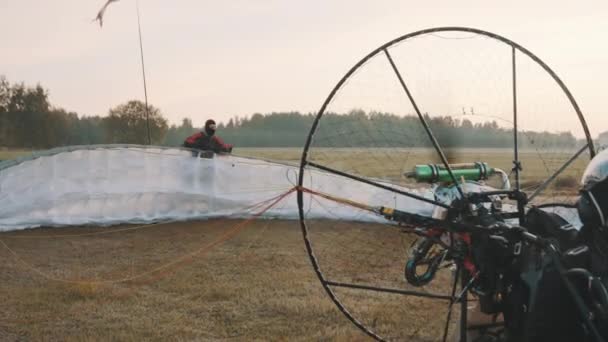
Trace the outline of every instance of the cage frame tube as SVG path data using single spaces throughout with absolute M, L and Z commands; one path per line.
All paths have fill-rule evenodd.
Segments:
M 346 308 L 327 284 L 312 247 L 308 234 L 308 229 L 306 223 L 304 205 L 304 193 L 302 189 L 309 151 L 320 121 L 333 98 L 351 76 L 364 64 L 379 53 L 391 46 L 411 38 L 427 34 L 443 32 L 463 32 L 476 34 L 497 40 L 519 51 L 530 58 L 545 70 L 559 86 L 564 93 L 575 110 L 583 128 L 588 145 L 589 152 L 592 159 L 595 155 L 595 150 L 588 126 L 580 108 L 570 91 L 556 73 L 542 60 L 524 47 L 505 37 L 488 31 L 469 27 L 446 26 L 424 29 L 403 35 L 387 42 L 371 52 L 354 65 L 336 84 L 323 103 L 312 124 L 304 146 L 302 153 L 298 178 L 298 187 L 297 198 L 301 229 L 307 252 L 314 270 L 328 296 L 345 316 L 349 320 L 365 333 L 376 340 L 383 341 L 382 338 L 355 318 Z

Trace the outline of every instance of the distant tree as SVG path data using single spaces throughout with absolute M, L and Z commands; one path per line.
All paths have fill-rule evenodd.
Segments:
M 467 119 L 463 119 L 461 123 L 461 127 L 467 129 L 472 129 L 473 127 L 473 125 L 471 121 Z
M 602 149 L 608 148 L 608 131 L 606 131 L 598 135 L 598 147 Z
M 47 93 L 39 84 L 35 87 L 26 87 L 23 83 L 11 85 L 4 77 L 0 77 L 0 145 L 12 147 L 26 147 L 33 148 L 48 147 L 52 144 L 46 139 L 46 134 L 48 130 L 50 106 Z
M 11 84 L 0 74 L 0 147 L 45 148 L 68 145 L 108 143 L 123 143 L 148 144 L 145 104 L 138 101 L 132 101 L 112 108 L 108 117 L 81 117 L 77 114 L 50 105 L 47 91 L 40 85 L 31 87 L 22 83 Z M 372 147 L 379 148 L 396 147 L 431 147 L 431 143 L 417 116 L 412 114 L 399 116 L 389 112 L 369 111 L 355 108 L 342 113 L 326 112 L 317 128 L 314 139 L 314 147 Z M 226 141 L 240 147 L 302 147 L 317 113 L 275 112 L 269 113 L 255 113 L 250 116 L 234 116 L 224 125 L 218 125 L 219 135 Z M 425 114 L 425 118 L 442 147 L 513 147 L 513 129 L 501 126 L 495 121 L 473 123 L 467 119 L 459 120 L 449 117 Z M 180 146 L 186 137 L 199 129 L 194 127 L 190 119 L 184 118 L 180 124 L 169 127 L 159 110 L 150 106 L 150 116 L 152 143 L 173 146 Z M 569 132 L 549 132 L 520 130 L 517 135 L 520 146 L 525 148 L 548 149 L 555 148 L 568 149 L 584 144 Z M 603 132 L 598 139 L 598 146 L 608 145 L 608 132 Z
M 103 127 L 103 118 L 99 116 L 93 116 L 91 117 L 83 117 L 77 120 L 74 124 L 72 134 L 72 144 L 79 144 L 86 145 L 97 144 L 101 144 L 105 142 L 105 133 Z
M 247 122 L 247 127 L 256 128 L 262 128 L 264 124 L 264 117 L 262 114 L 258 113 L 254 113 L 251 117 Z
M 11 93 L 10 94 L 11 90 L 10 84 L 6 79 L 5 77 L 0 75 L 0 113 L 4 113 L 8 111 L 8 106 L 10 101 Z
M 189 118 L 183 118 L 182 120 L 182 124 L 180 127 L 180 128 L 189 130 L 193 130 L 193 124 L 191 119 Z
M 4 76 L 0 75 L 0 146 L 4 147 L 29 148 L 37 149 L 68 145 L 90 144 L 103 143 L 103 132 L 101 126 L 101 117 L 87 117 L 79 118 L 77 113 L 69 112 L 61 108 L 51 106 L 48 93 L 41 85 L 31 87 L 21 83 L 11 84 Z
M 110 109 L 108 117 L 103 118 L 103 125 L 106 143 L 148 144 L 148 136 L 145 104 L 141 101 L 133 100 Z M 159 144 L 163 142 L 168 129 L 167 121 L 163 116 L 159 109 L 149 105 L 149 112 L 150 132 L 152 144 Z
M 163 142 L 163 145 L 170 146 L 181 146 L 186 138 L 198 129 L 193 127 L 192 121 L 188 118 L 184 118 L 180 126 L 172 125 L 167 132 L 167 133 Z
M 0 76 L 0 146 L 8 146 L 8 143 L 11 137 L 10 129 L 12 123 L 9 118 L 8 110 L 8 106 L 10 99 L 10 84 L 4 76 Z

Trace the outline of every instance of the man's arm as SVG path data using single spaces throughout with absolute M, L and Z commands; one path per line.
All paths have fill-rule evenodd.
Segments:
M 216 135 L 213 136 L 214 144 L 220 152 L 224 152 L 231 153 L 233 146 L 234 145 L 224 143 L 224 142 L 221 138 Z

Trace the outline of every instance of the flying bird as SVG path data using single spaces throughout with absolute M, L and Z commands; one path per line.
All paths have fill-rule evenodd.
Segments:
M 119 1 L 120 0 L 108 0 L 100 10 L 97 15 L 95 19 L 92 21 L 99 21 L 100 27 L 104 26 L 103 25 L 103 16 L 107 8 L 111 3 Z

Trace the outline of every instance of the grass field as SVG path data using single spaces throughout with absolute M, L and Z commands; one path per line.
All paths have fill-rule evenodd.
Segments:
M 399 182 L 404 181 L 403 173 L 412 170 L 416 164 L 442 163 L 434 150 L 417 148 L 407 149 L 342 149 L 312 148 L 309 154 L 309 160 L 344 171 L 353 172 L 360 175 L 395 180 Z M 550 176 L 573 155 L 575 151 L 564 151 L 522 150 L 520 154 L 520 160 L 523 166 L 522 181 L 524 186 L 532 186 L 541 182 Z M 464 148 L 445 151 L 450 163 L 468 163 L 478 161 L 486 162 L 491 166 L 510 172 L 512 167 L 513 151 L 509 149 Z M 259 158 L 288 162 L 294 164 L 299 164 L 302 153 L 302 148 L 235 148 L 234 155 Z M 588 156 L 584 154 L 568 167 L 560 177 L 562 183 L 558 182 L 558 188 L 576 186 L 577 182 L 588 162 Z M 6 160 L 28 155 L 32 151 L 22 150 L 0 150 L 0 160 Z
M 32 153 L 28 150 L 12 149 L 0 149 L 0 161 L 3 160 L 7 160 L 14 159 L 18 157 L 25 156 Z
M 412 171 L 415 165 L 432 163 L 442 164 L 435 150 L 427 149 L 339 149 L 312 148 L 309 154 L 309 160 L 338 170 L 364 176 L 384 179 L 400 185 L 413 186 L 414 181 L 403 177 L 404 173 Z M 523 168 L 520 179 L 522 189 L 532 191 L 540 184 L 551 176 L 574 155 L 575 151 L 554 152 L 538 150 L 525 150 L 518 153 Z M 488 163 L 492 167 L 499 168 L 510 174 L 513 167 L 513 151 L 509 149 L 490 149 L 477 148 L 473 149 L 457 149 L 445 151 L 450 163 L 468 163 L 480 161 Z M 588 154 L 582 154 L 557 177 L 550 187 L 543 193 L 547 196 L 568 196 L 576 193 L 579 186 L 579 181 L 589 160 Z M 277 149 L 240 148 L 235 150 L 235 154 L 245 156 L 285 161 L 299 165 L 302 149 L 275 148 Z M 511 181 L 514 187 L 514 176 Z
M 211 220 L 205 221 L 147 226 L 141 229 L 112 232 L 123 227 L 101 228 L 86 227 L 37 229 L 0 234 L 0 299 L 4 304 L 0 314 L 0 340 L 66 340 L 70 341 L 133 340 L 327 340 L 349 341 L 369 339 L 340 314 L 323 290 L 309 262 L 297 221 L 257 220 L 235 237 L 180 262 L 181 258 L 219 239 L 237 221 Z M 311 221 L 310 237 L 324 274 L 332 281 L 379 285 L 394 288 L 412 289 L 403 281 L 402 271 L 407 250 L 413 239 L 389 227 L 333 221 Z M 447 306 L 445 302 L 403 296 L 337 288 L 336 294 L 358 318 L 384 336 L 396 340 L 419 341 L 436 341 L 442 333 Z M 438 162 L 431 150 L 419 150 L 320 149 L 311 152 L 311 161 L 362 175 L 406 182 L 402 174 L 416 164 Z M 529 186 L 570 157 L 569 153 L 539 157 L 538 151 L 522 151 L 521 158 L 531 177 L 522 180 Z M 512 158 L 510 150 L 476 149 L 449 153 L 451 162 L 485 161 L 495 166 L 509 170 Z M 301 149 L 240 149 L 233 151 L 237 155 L 299 163 Z M 450 272 L 446 270 L 424 290 L 445 294 L 449 288 Z M 584 156 L 564 176 L 575 179 L 585 166 Z M 568 193 L 577 187 L 565 181 L 561 187 L 554 187 L 551 191 Z M 17 156 L 28 151 L 1 151 L 0 159 Z M 167 268 L 138 277 L 163 265 Z M 107 281 L 137 277 L 125 282 Z M 83 233 L 94 233 L 86 236 L 64 236 Z
M 312 148 L 309 153 L 309 160 L 342 171 L 364 176 L 384 179 L 393 183 L 408 186 L 417 186 L 414 181 L 403 176 L 407 172 L 412 171 L 415 165 L 433 163 L 442 164 L 435 150 L 417 148 L 403 149 L 338 148 L 334 149 L 322 148 Z M 523 168 L 520 179 L 522 189 L 530 193 L 536 189 L 541 183 L 550 177 L 569 159 L 574 155 L 575 151 L 545 151 L 540 150 L 520 150 L 519 157 Z M 479 161 L 486 162 L 492 167 L 499 168 L 510 174 L 513 166 L 513 150 L 507 149 L 461 148 L 463 149 L 444 150 L 450 163 L 467 163 Z M 544 198 L 550 201 L 560 201 L 577 193 L 580 179 L 589 160 L 588 155 L 584 152 L 556 178 L 548 189 L 543 192 Z M 300 163 L 302 152 L 302 148 L 235 148 L 234 155 L 280 161 L 296 165 Z M 30 154 L 32 151 L 18 150 L 0 150 L 0 160 L 10 159 Z M 491 185 L 500 186 L 497 176 Z M 513 186 L 515 177 L 510 177 Z
M 304 248 L 298 221 L 257 220 L 236 237 L 210 250 L 198 254 L 189 262 L 178 263 L 167 270 L 124 283 L 65 283 L 47 278 L 67 280 L 108 280 L 129 277 L 168 263 L 213 241 L 237 222 L 222 220 L 208 221 L 149 226 L 144 229 L 107 234 L 67 237 L 63 235 L 112 231 L 117 228 L 64 228 L 38 229 L 0 234 L 0 239 L 10 250 L 0 245 L 0 298 L 4 306 L 0 313 L 0 340 L 65 340 L 69 341 L 136 340 L 324 340 L 355 341 L 369 339 L 343 317 L 326 295 L 313 271 Z M 363 282 L 365 278 L 385 279 L 388 285 L 403 288 L 406 284 L 401 280 L 403 254 L 391 260 L 386 253 L 401 252 L 409 245 L 408 236 L 398 240 L 386 227 L 315 222 L 313 229 L 314 243 L 328 275 L 338 279 Z M 435 341 L 441 333 L 447 304 L 431 300 L 351 290 L 337 290 L 338 295 L 359 318 L 386 336 L 397 340 Z M 364 241 L 372 237 L 376 236 L 371 244 Z M 372 250 L 376 250 L 375 257 L 369 257 Z M 377 251 L 376 243 L 385 248 Z

